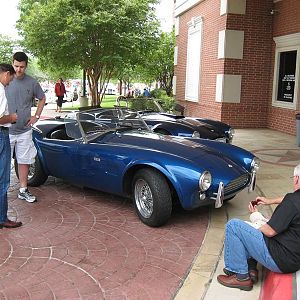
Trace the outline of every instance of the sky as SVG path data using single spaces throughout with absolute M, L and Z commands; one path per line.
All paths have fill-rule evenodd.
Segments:
M 16 31 L 15 24 L 16 22 L 19 17 L 19 13 L 17 8 L 18 0 L 0 0 L 1 17 L 0 18 L 0 34 L 7 35 L 13 38 L 17 38 L 18 36 L 17 29 Z
M 18 38 L 18 34 L 16 29 L 15 24 L 19 17 L 19 13 L 17 9 L 17 5 L 20 0 L 0 0 L 1 17 L 0 18 L 0 34 L 9 36 L 14 39 Z M 163 31 L 171 32 L 172 26 L 172 13 L 174 1 L 172 0 L 161 0 L 157 7 L 156 14 L 158 18 L 161 22 L 161 27 Z
M 169 32 L 172 30 L 173 20 L 173 12 L 174 0 L 161 0 L 157 7 L 156 12 L 157 18 L 160 20 L 161 24 L 161 29 L 164 31 Z

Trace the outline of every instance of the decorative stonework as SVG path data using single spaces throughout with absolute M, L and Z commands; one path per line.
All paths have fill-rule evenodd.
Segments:
M 216 86 L 216 102 L 236 103 L 240 103 L 241 91 L 241 75 L 218 74 L 217 73 Z
M 244 37 L 244 31 L 236 30 L 223 30 L 219 32 L 218 57 L 220 59 L 226 58 L 239 59 L 243 59 Z
M 177 0 L 175 3 L 175 9 L 174 16 L 176 17 L 188 10 L 197 4 L 205 0 Z
M 246 0 L 221 0 L 220 3 L 220 15 L 231 14 L 245 14 L 246 12 Z

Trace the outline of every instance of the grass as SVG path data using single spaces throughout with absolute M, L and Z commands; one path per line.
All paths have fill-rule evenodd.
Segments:
M 110 108 L 114 107 L 116 98 L 117 98 L 117 95 L 105 95 L 102 101 L 101 106 L 101 107 L 106 108 Z M 63 106 L 63 110 L 74 110 L 79 109 L 80 106 L 79 101 L 73 103 L 73 107 L 71 104 L 67 103 L 66 102 Z

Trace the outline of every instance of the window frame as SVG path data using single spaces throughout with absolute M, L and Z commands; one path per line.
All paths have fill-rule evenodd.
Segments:
M 187 50 L 186 54 L 187 60 L 186 58 L 185 83 L 185 100 L 194 102 L 198 102 L 200 97 L 200 85 L 201 63 L 202 54 L 203 24 L 203 17 L 193 17 L 189 23 L 188 21 L 188 31 Z M 199 48 L 196 49 L 190 45 L 190 37 L 195 34 L 199 34 L 199 40 L 196 41 L 197 42 L 199 41 Z M 193 56 L 198 50 L 199 56 L 196 61 L 197 65 L 195 65 L 195 61 L 193 60 Z M 195 79 L 192 81 L 197 83 L 192 85 L 191 85 L 189 81 L 191 77 Z M 190 86 L 194 86 L 195 93 L 187 88 Z M 194 75 L 196 73 L 192 70 L 198 70 L 196 76 L 188 76 L 193 72 Z
M 300 34 L 293 34 L 291 35 L 278 37 L 274 38 L 276 44 L 275 55 L 274 72 L 273 79 L 272 102 L 272 106 L 277 107 L 290 109 L 295 110 L 298 104 L 299 89 L 299 85 L 300 77 L 299 79 L 300 53 Z M 281 53 L 290 51 L 296 51 L 296 57 L 297 55 L 296 61 L 295 78 L 294 93 L 293 102 L 287 102 L 278 100 L 278 82 L 279 78 L 280 58 Z

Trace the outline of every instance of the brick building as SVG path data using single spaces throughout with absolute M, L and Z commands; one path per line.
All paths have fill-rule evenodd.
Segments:
M 174 92 L 177 102 L 184 106 L 186 115 L 211 118 L 223 121 L 237 128 L 270 128 L 292 134 L 296 134 L 296 125 L 295 114 L 300 112 L 300 73 L 300 0 L 176 0 L 175 5 L 175 26 L 176 42 L 174 62 L 175 66 L 174 87 Z

